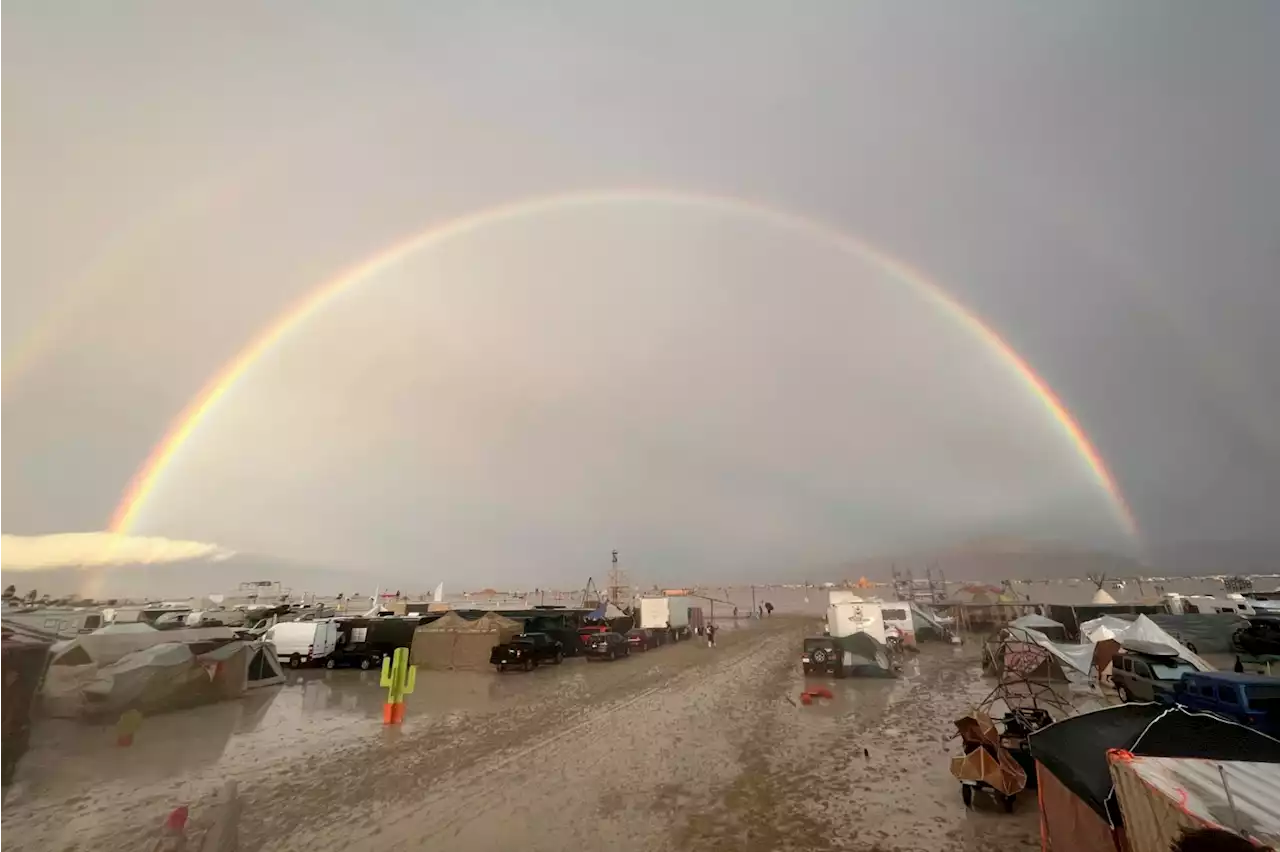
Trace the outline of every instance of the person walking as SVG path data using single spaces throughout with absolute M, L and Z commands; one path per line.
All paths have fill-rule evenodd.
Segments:
M 707 626 L 706 631 L 709 649 L 715 647 L 717 628 L 714 622 Z

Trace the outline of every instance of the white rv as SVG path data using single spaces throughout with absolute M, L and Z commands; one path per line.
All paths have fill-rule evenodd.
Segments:
M 275 624 L 266 631 L 265 640 L 274 645 L 278 661 L 286 662 L 292 668 L 324 662 L 336 649 L 339 636 L 339 623 L 332 618 L 310 621 L 282 622 Z

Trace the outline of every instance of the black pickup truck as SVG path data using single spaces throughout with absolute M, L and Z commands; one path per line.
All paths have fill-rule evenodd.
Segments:
M 547 663 L 560 664 L 564 658 L 563 645 L 545 633 L 523 633 L 514 637 L 511 642 L 494 646 L 491 651 L 490 662 L 500 673 L 512 666 L 528 671 L 538 665 Z

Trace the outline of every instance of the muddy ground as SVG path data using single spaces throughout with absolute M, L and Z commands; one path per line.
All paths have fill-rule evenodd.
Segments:
M 572 849 L 659 850 L 1010 850 L 1038 848 L 1035 795 L 1026 793 L 1012 816 L 985 802 L 968 812 L 947 769 L 954 720 L 990 687 L 979 676 L 976 643 L 962 649 L 929 644 L 901 680 L 827 680 L 835 700 L 801 707 L 800 641 L 817 624 L 810 619 L 777 617 L 721 633 L 718 649 L 694 641 L 607 664 L 574 659 L 527 674 L 421 672 L 401 728 L 383 728 L 376 672 L 292 672 L 289 684 L 240 701 L 147 719 L 132 748 L 117 748 L 113 730 L 63 723 L 41 725 L 3 806 L 7 840 L 13 850 L 141 849 L 173 807 L 189 803 L 194 820 L 209 812 L 210 795 L 228 778 L 238 779 L 246 804 L 241 827 L 241 850 L 392 850 L 458 848 L 531 852 Z

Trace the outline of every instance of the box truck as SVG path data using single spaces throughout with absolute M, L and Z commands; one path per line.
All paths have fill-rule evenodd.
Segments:
M 644 629 L 663 630 L 670 628 L 676 640 L 688 638 L 689 634 L 691 599 L 687 596 L 641 597 L 640 604 L 640 627 Z

